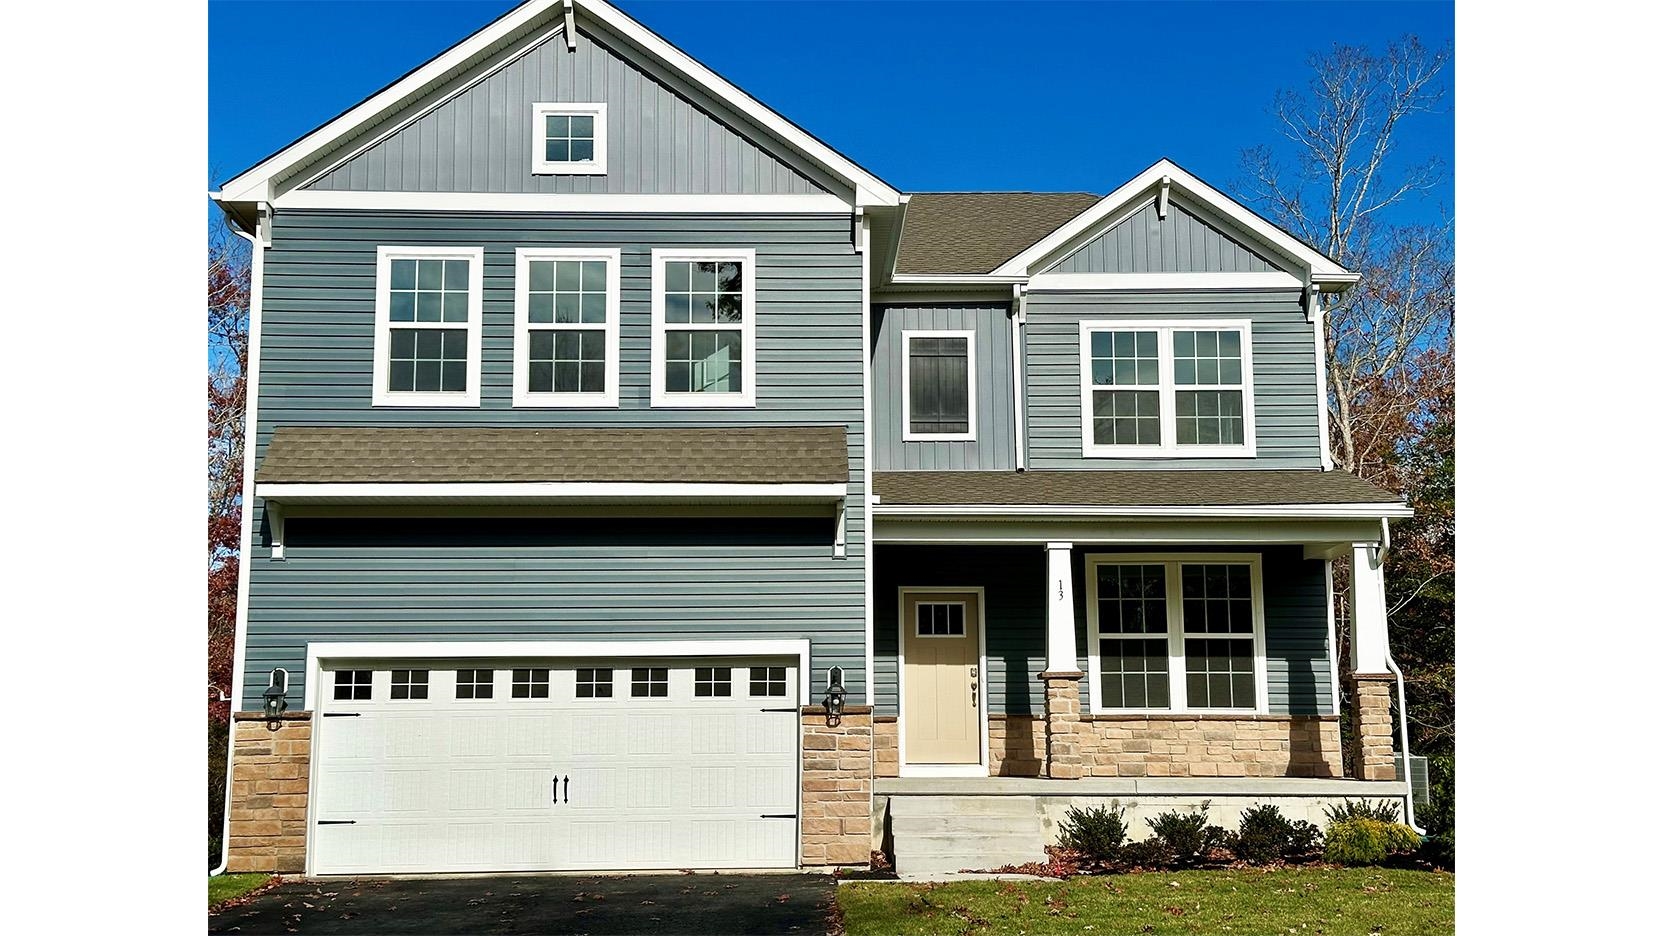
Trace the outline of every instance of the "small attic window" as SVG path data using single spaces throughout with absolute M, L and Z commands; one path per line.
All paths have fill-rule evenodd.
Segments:
M 532 134 L 532 165 L 534 174 L 566 174 L 601 175 L 606 173 L 606 103 L 539 103 L 533 105 Z

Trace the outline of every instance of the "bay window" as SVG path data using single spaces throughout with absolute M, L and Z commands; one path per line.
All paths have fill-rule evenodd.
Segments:
M 1245 321 L 1194 320 L 1190 321 L 1086 321 L 1080 325 L 1082 452 L 1087 457 L 1251 457 L 1255 451 L 1251 370 L 1251 325 Z

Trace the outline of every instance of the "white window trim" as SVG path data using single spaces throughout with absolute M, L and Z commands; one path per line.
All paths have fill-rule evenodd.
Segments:
M 617 248 L 576 248 L 516 247 L 514 310 L 513 406 L 518 407 L 617 407 L 619 392 L 619 324 L 621 300 L 621 251 Z M 537 330 L 562 331 L 603 331 L 605 335 L 606 360 L 603 392 L 581 393 L 533 392 L 527 389 L 528 376 L 529 331 L 534 327 L 529 321 L 529 263 L 546 260 L 599 260 L 607 263 L 606 286 L 606 322 L 601 326 L 578 324 L 536 325 Z
M 372 405 L 390 407 L 478 407 L 480 399 L 484 248 L 479 247 L 436 246 L 379 246 L 377 250 L 377 263 L 372 374 Z M 390 315 L 391 262 L 396 259 L 456 259 L 469 261 L 469 287 L 468 320 L 465 324 L 468 337 L 467 389 L 463 392 L 388 391 L 387 386 L 390 331 L 393 327 L 409 327 L 411 323 L 391 323 Z M 417 323 L 417 327 L 429 324 L 453 328 L 457 323 Z
M 532 105 L 532 173 L 538 175 L 604 175 L 607 171 L 607 104 L 599 102 L 587 103 L 569 103 L 539 102 Z M 593 116 L 595 129 L 593 160 L 578 162 L 552 162 L 546 159 L 546 134 L 544 117 L 551 116 Z
M 902 391 L 903 441 L 974 441 L 976 437 L 977 415 L 977 381 L 975 334 L 973 330 L 903 330 L 902 335 Z M 917 432 L 912 429 L 910 402 L 910 341 L 914 338 L 965 338 L 967 342 L 967 373 L 968 431 L 961 433 L 929 433 Z
M 1259 553 L 1109 553 L 1085 555 L 1088 672 L 1091 713 L 1152 715 L 1268 714 L 1268 679 L 1266 654 L 1262 557 Z M 1188 707 L 1183 630 L 1181 565 L 1207 563 L 1245 564 L 1249 566 L 1252 594 L 1255 706 L 1251 708 Z M 1166 566 L 1169 663 L 1169 706 L 1165 708 L 1114 708 L 1101 705 L 1100 635 L 1096 570 L 1100 565 L 1162 564 Z
M 1256 448 L 1251 321 L 1242 319 L 1185 319 L 1135 320 L 1096 319 L 1081 321 L 1079 327 L 1079 365 L 1082 456 L 1089 458 L 1251 458 L 1256 456 Z M 1241 332 L 1244 441 L 1243 445 L 1178 445 L 1176 435 L 1176 386 L 1172 335 L 1175 330 L 1237 330 Z M 1095 331 L 1129 331 L 1134 330 L 1157 332 L 1159 384 L 1152 386 L 1117 386 L 1110 388 L 1094 388 L 1092 384 L 1090 334 Z M 1159 395 L 1161 445 L 1104 445 L 1093 442 L 1093 389 L 1157 391 Z M 1181 389 L 1208 389 L 1208 385 Z
M 912 629 L 911 636 L 917 639 L 964 639 L 968 638 L 968 633 L 950 634 L 928 634 L 920 633 L 918 629 L 919 621 L 916 614 L 911 624 Z M 962 615 L 967 615 L 967 605 L 965 601 L 959 600 L 920 600 L 914 603 L 915 609 L 928 605 L 946 605 L 959 607 Z M 968 623 L 967 616 L 964 622 Z
M 652 250 L 650 400 L 652 407 L 711 408 L 747 408 L 756 406 L 756 321 L 758 314 L 755 283 L 756 262 L 754 249 L 660 248 Z M 666 391 L 663 357 L 667 350 L 664 298 L 665 264 L 671 261 L 725 261 L 739 261 L 742 265 L 743 317 L 739 327 L 741 334 L 743 391 L 736 393 L 674 393 Z M 733 326 L 691 325 L 676 323 L 675 330 L 733 330 Z

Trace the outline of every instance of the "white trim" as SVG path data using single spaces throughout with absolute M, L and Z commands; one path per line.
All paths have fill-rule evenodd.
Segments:
M 897 719 L 898 772 L 901 777 L 988 776 L 989 764 L 989 735 L 987 673 L 987 614 L 985 586 L 898 586 L 897 591 Z M 907 596 L 914 594 L 974 594 L 977 600 L 979 637 L 977 678 L 978 712 L 980 720 L 980 761 L 975 764 L 909 764 L 906 758 L 905 735 L 906 731 L 905 656 L 906 636 L 905 625 L 905 607 Z
M 1024 376 L 1025 344 L 1022 337 L 1026 318 L 1026 292 L 1023 286 L 1014 286 L 1010 318 L 1013 402 L 1013 426 L 1015 469 L 1023 472 L 1027 467 L 1027 437 Z
M 560 6 L 561 0 L 533 0 L 507 14 L 373 97 L 223 185 L 223 201 L 239 201 L 271 197 L 274 180 L 327 150 L 329 146 L 394 109 L 449 74 L 467 67 L 475 57 L 487 54 L 506 38 Z M 584 0 L 581 12 L 621 35 L 676 72 L 855 188 L 856 204 L 899 205 L 901 193 L 751 97 L 603 0 Z
M 1039 273 L 1028 280 L 1028 289 L 1035 291 L 1057 291 L 1076 290 L 1099 291 L 1131 290 L 1146 291 L 1170 289 L 1179 290 L 1235 289 L 1252 288 L 1301 288 L 1301 281 L 1287 272 L 1271 272 L 1144 273 Z
M 1340 712 L 1340 681 L 1338 663 L 1338 649 L 1333 567 L 1333 559 L 1324 559 L 1327 638 L 1326 650 L 1330 683 L 1330 695 L 1331 709 L 1329 714 L 1337 716 Z
M 976 440 L 977 416 L 977 379 L 975 336 L 974 330 L 903 330 L 901 334 L 902 352 L 902 371 L 903 417 L 902 440 L 910 442 L 959 441 L 972 441 Z M 914 431 L 911 426 L 910 393 L 910 341 L 914 338 L 964 338 L 967 343 L 966 389 L 968 405 L 967 431 L 962 433 L 924 433 Z
M 1304 547 L 1314 544 L 1337 544 L 1346 551 L 1354 539 L 1377 536 L 1379 518 L 1286 520 L 1228 519 L 1095 518 L 1073 519 L 1064 517 L 1010 518 L 892 518 L 879 516 L 871 539 L 878 544 L 953 545 L 999 544 L 1040 546 L 1061 536 L 1094 546 L 1154 549 L 1182 547 L 1259 549 L 1274 545 Z
M 1317 405 L 1320 463 L 1324 471 L 1334 470 L 1330 436 L 1330 416 L 1327 402 L 1328 388 L 1328 377 L 1325 332 L 1326 326 L 1326 312 L 1318 300 L 1312 322 L 1314 354 L 1317 382 Z
M 639 212 L 647 213 L 792 214 L 848 214 L 848 204 L 837 196 L 821 193 L 799 194 L 689 194 L 370 192 L 297 189 L 280 196 L 273 204 L 280 208 L 469 212 L 604 213 Z
M 484 247 L 446 246 L 384 246 L 377 247 L 372 376 L 372 405 L 379 407 L 478 407 L 480 402 Z M 467 386 L 464 392 L 435 392 L 391 391 L 387 388 L 390 329 L 454 329 L 461 323 L 467 332 L 468 356 L 466 371 Z M 390 322 L 391 263 L 397 259 L 460 259 L 469 262 L 468 317 L 466 323 L 420 322 Z
M 531 147 L 531 174 L 536 175 L 605 175 L 607 171 L 607 104 L 603 102 L 573 103 L 563 102 L 535 102 L 531 106 L 532 114 Z M 588 116 L 594 118 L 594 130 L 592 159 L 581 161 L 551 161 L 546 158 L 546 125 L 544 118 L 549 116 Z
M 874 551 L 871 546 L 873 524 L 872 509 L 877 500 L 873 490 L 874 458 L 862 457 L 862 536 L 864 644 L 864 702 L 871 706 L 875 701 L 875 637 Z M 863 214 L 859 220 L 858 246 L 861 262 L 862 308 L 867 313 L 861 315 L 862 435 L 862 453 L 873 452 L 873 382 L 871 353 L 872 306 L 871 297 L 871 217 Z
M 809 669 L 811 643 L 810 639 L 750 639 L 606 641 L 565 640 L 533 641 L 434 641 L 308 642 L 306 652 L 308 677 L 305 694 L 305 709 L 316 712 L 318 679 L 314 678 L 324 661 L 349 659 L 378 660 L 544 657 L 550 658 L 655 657 L 794 657 L 798 658 L 799 705 L 809 705 L 811 685 Z
M 651 255 L 651 320 L 650 401 L 654 408 L 754 408 L 756 404 L 756 340 L 758 309 L 756 283 L 756 251 L 750 248 L 653 248 Z M 737 328 L 731 324 L 674 323 L 674 330 L 705 331 L 739 331 L 741 336 L 741 369 L 742 391 L 734 393 L 692 393 L 670 392 L 665 389 L 665 372 L 662 355 L 667 351 L 666 331 L 672 330 L 664 317 L 665 264 L 670 261 L 736 261 L 742 264 L 742 318 Z
M 328 500 L 357 501 L 392 499 L 423 501 L 446 499 L 650 500 L 703 499 L 802 501 L 836 501 L 848 495 L 845 483 L 810 484 L 577 482 L 500 482 L 378 483 L 278 483 L 261 483 L 255 490 L 256 496 L 293 503 L 324 502 Z
M 1079 322 L 1079 371 L 1082 457 L 1090 459 L 1160 458 L 1251 458 L 1256 456 L 1252 321 L 1244 319 L 1182 319 L 1136 320 L 1092 319 Z M 1092 384 L 1091 333 L 1105 331 L 1154 331 L 1157 339 L 1157 383 L 1153 385 L 1120 385 L 1097 387 Z M 1181 391 L 1212 391 L 1238 391 L 1242 394 L 1243 443 L 1239 445 L 1178 444 L 1177 436 L 1176 394 Z M 1157 392 L 1159 401 L 1160 445 L 1102 445 L 1094 442 L 1094 394 L 1096 390 Z M 1240 332 L 1241 382 L 1239 386 L 1224 383 L 1177 385 L 1175 372 L 1174 333 L 1178 331 L 1216 331 Z
M 1047 236 L 993 270 L 993 275 L 1019 275 L 1029 273 L 1049 256 L 1099 228 L 1100 223 L 1135 200 L 1144 203 L 1154 199 L 1153 188 L 1169 177 L 1172 187 L 1223 216 L 1251 235 L 1299 262 L 1319 280 L 1336 284 L 1355 282 L 1357 277 L 1318 252 L 1166 159 L 1162 159 Z
M 621 252 L 620 248 L 578 248 L 520 247 L 515 250 L 514 327 L 512 376 L 513 383 L 512 398 L 515 407 L 614 407 L 618 406 L 620 340 Z M 532 325 L 529 321 L 529 266 L 531 262 L 545 260 L 598 260 L 607 263 L 606 283 L 605 322 L 600 326 L 578 324 Z M 531 392 L 527 387 L 529 376 L 529 332 L 533 328 L 550 331 L 604 331 L 606 349 L 604 388 L 600 393 Z
M 998 505 L 978 504 L 956 505 L 924 505 L 880 504 L 873 509 L 879 517 L 1035 517 L 1084 518 L 1107 517 L 1240 518 L 1271 519 L 1280 518 L 1339 519 L 1413 516 L 1412 508 L 1397 502 L 1376 503 L 1182 506 L 1172 505 Z
M 1262 553 L 1086 553 L 1084 559 L 1086 590 L 1088 673 L 1092 714 L 1268 714 L 1268 673 L 1262 573 Z M 1213 563 L 1249 565 L 1252 597 L 1255 704 L 1252 708 L 1189 707 L 1187 702 L 1181 566 Z M 1103 565 L 1133 565 L 1138 564 L 1163 564 L 1166 568 L 1167 634 L 1149 636 L 1147 640 L 1165 636 L 1168 643 L 1169 706 L 1165 708 L 1111 708 L 1101 705 L 1101 671 L 1096 568 Z M 1208 635 L 1204 638 L 1243 639 L 1238 635 Z
M 895 274 L 890 278 L 889 283 L 899 285 L 955 285 L 978 286 L 999 286 L 1023 283 L 1028 281 L 1026 274 L 1005 275 L 965 273 L 952 273 L 950 274 Z

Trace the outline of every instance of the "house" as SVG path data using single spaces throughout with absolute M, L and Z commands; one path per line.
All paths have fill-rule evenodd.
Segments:
M 1038 859 L 1067 804 L 1118 799 L 1141 813 L 1209 800 L 1226 826 L 1251 802 L 1274 802 L 1301 818 L 1344 796 L 1408 800 L 1396 767 L 1381 563 L 1400 498 L 1332 467 L 1325 442 L 1323 300 L 1359 278 L 1166 159 L 1107 193 L 902 193 L 601 0 L 532 0 L 226 183 L 212 196 L 254 247 L 248 464 L 228 837 L 230 869 L 354 873 L 860 865 L 882 849 L 908 874 Z M 1343 751 L 1332 578 L 1335 559 L 1349 559 L 1355 718 Z

